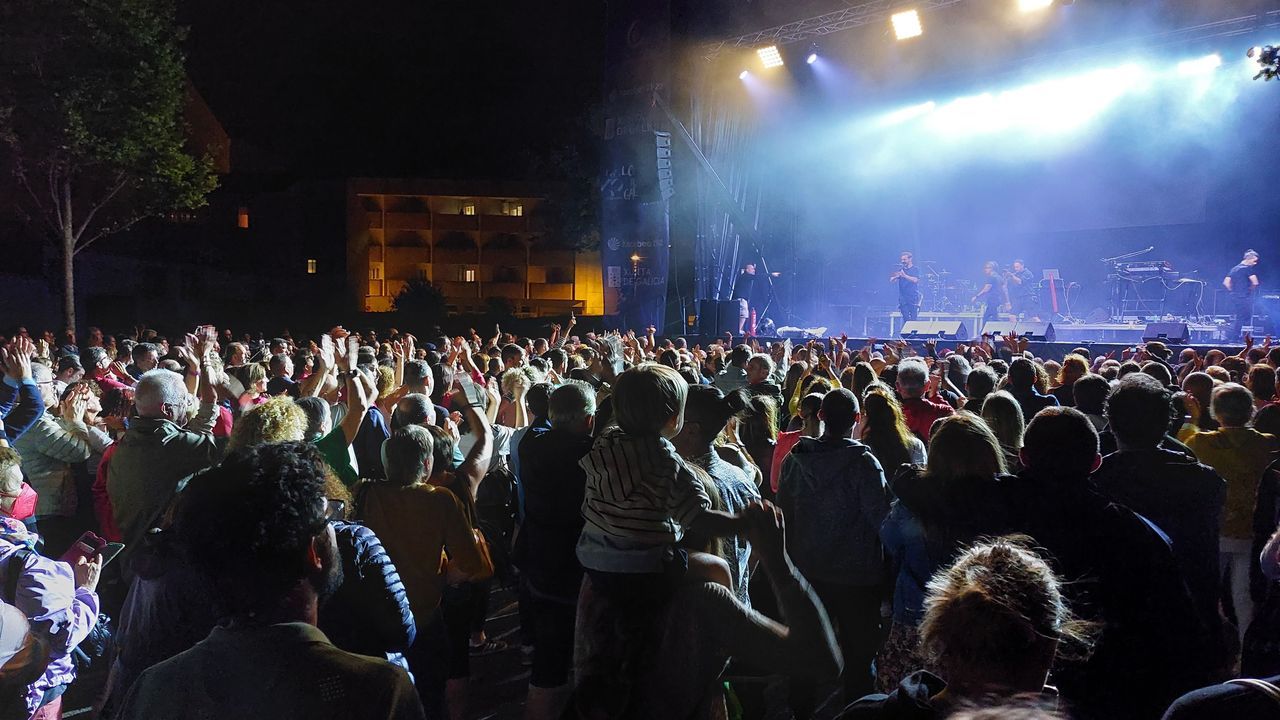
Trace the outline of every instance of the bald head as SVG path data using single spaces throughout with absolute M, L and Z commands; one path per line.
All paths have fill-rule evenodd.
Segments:
M 410 393 L 401 398 L 396 407 L 392 424 L 394 429 L 414 425 L 430 426 L 434 424 L 434 407 L 429 397 L 420 393 Z

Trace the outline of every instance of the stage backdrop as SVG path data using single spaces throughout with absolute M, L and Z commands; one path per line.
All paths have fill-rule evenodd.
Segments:
M 666 0 L 620 0 L 609 5 L 605 85 L 605 140 L 601 172 L 602 226 L 601 258 L 605 292 L 605 311 L 619 329 L 641 329 L 651 324 L 663 328 L 668 273 L 669 227 L 667 200 L 659 182 L 658 143 L 670 144 L 655 100 L 655 93 L 667 97 L 670 72 L 670 3 Z

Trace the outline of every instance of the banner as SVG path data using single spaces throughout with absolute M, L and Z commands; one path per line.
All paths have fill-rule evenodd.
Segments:
M 663 177 L 659 178 L 660 145 L 665 146 L 664 157 L 669 158 L 670 139 L 654 101 L 655 93 L 666 97 L 670 72 L 670 13 L 668 0 L 620 0 L 609 4 L 605 86 L 605 134 L 600 183 L 602 220 L 601 256 L 606 316 L 613 316 L 612 327 L 640 332 L 649 325 L 663 328 L 669 259 L 669 214 L 666 199 L 671 185 L 669 159 L 664 164 Z

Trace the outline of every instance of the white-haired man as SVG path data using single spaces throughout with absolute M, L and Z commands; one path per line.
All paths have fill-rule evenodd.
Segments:
M 188 411 L 195 400 L 188 392 L 183 376 L 164 369 L 153 370 L 144 374 L 136 386 L 135 406 L 138 415 L 119 442 L 108 468 L 107 487 L 114 519 L 126 545 L 122 558 L 121 569 L 127 581 L 133 577 L 129 562 L 132 549 L 140 548 L 145 535 L 157 522 L 174 497 L 195 473 L 216 464 L 220 453 L 212 432 L 218 416 L 215 391 L 210 380 L 213 369 L 208 363 L 215 336 L 211 329 L 202 329 L 199 355 L 202 367 L 197 386 L 199 407 L 193 419 Z

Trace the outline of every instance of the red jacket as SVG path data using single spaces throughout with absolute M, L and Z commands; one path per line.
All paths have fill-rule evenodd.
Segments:
M 903 401 L 902 406 L 907 426 L 914 433 L 923 441 L 928 442 L 930 428 L 937 419 L 953 415 L 954 409 L 947 403 L 940 400 L 933 400 L 922 397 Z

